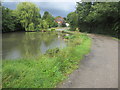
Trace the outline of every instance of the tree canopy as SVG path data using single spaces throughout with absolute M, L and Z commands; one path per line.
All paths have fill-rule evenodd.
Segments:
M 54 27 L 58 26 L 57 25 L 57 23 L 53 20 L 55 19 L 49 12 L 45 11 L 43 16 L 42 19 L 46 21 L 48 24 L 49 28 Z
M 24 30 L 20 23 L 15 11 L 13 10 L 8 9 L 10 8 L 6 8 L 2 6 L 2 32 L 16 31 L 23 30 Z
M 29 31 L 30 30 L 31 32 L 31 27 L 33 27 L 32 30 L 34 27 L 35 29 L 37 25 L 38 25 L 40 17 L 41 17 L 40 14 L 40 10 L 35 4 L 28 2 L 21 2 L 23 3 L 19 3 L 16 10 L 19 17 L 20 22 L 23 27 L 24 27 L 26 31 Z M 33 29 L 32 31 L 34 31 Z
M 10 31 L 8 30 L 14 31 L 15 27 L 14 21 L 12 17 L 12 10 L 8 9 L 9 8 L 2 7 L 2 28 L 3 32 L 5 32 Z
M 106 34 L 110 35 L 118 37 L 116 36 L 118 36 L 118 32 L 120 27 L 120 16 L 119 18 L 120 14 L 119 12 L 120 8 L 120 2 L 83 2 L 81 3 L 77 2 L 77 6 L 75 12 L 69 13 L 67 19 L 69 22 L 72 28 L 73 27 L 77 27 L 80 29 L 78 30 L 82 32 L 97 33 Z M 78 24 L 77 25 L 74 23 L 72 22 L 75 22 L 75 18 L 79 19 L 78 20 Z M 69 19 L 70 18 L 72 19 Z
M 77 26 L 78 28 L 78 14 L 76 12 L 72 12 L 67 15 L 67 20 L 70 24 L 71 30 L 74 30 L 72 31 L 76 30 Z
M 16 9 L 15 10 L 11 10 L 8 8 L 4 8 L 6 7 L 2 6 L 2 17 L 3 15 L 2 22 L 2 32 L 17 31 L 22 31 L 20 30 L 29 31 L 38 31 L 43 29 L 47 29 L 52 27 L 56 27 L 57 25 L 57 23 L 53 20 L 55 19 L 50 13 L 46 11 L 43 16 L 42 19 L 40 13 L 40 8 L 35 5 L 34 3 L 28 2 L 22 2 L 18 4 Z

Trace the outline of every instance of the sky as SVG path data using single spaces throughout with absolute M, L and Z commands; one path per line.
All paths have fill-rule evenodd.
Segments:
M 22 1 L 22 2 L 27 1 L 35 3 L 40 9 L 40 14 L 43 15 L 45 11 L 47 11 L 51 13 L 54 17 L 59 16 L 66 17 L 68 13 L 69 14 L 71 12 L 75 11 L 76 6 L 76 2 L 78 2 L 78 0 L 43 0 L 45 1 L 41 0 L 4 0 L 2 3 L 2 5 L 13 10 L 16 9 L 17 4 Z

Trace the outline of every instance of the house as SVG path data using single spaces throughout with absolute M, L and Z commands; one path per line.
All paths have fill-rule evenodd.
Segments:
M 60 26 L 63 24 L 65 24 L 65 22 L 63 18 L 61 17 L 56 17 L 55 20 L 55 22 L 57 22 L 59 27 Z

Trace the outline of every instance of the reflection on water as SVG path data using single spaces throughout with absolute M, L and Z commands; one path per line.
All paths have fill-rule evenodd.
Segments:
M 3 44 L 2 49 L 2 59 L 13 59 L 25 57 L 36 56 L 40 54 L 40 53 L 44 54 L 46 51 L 46 50 L 58 47 L 61 48 L 65 47 L 66 45 L 63 39 L 59 38 L 58 39 L 58 35 L 52 32 L 47 33 L 43 32 L 44 33 L 40 32 L 21 32 L 17 33 L 9 33 L 3 34 L 2 43 Z

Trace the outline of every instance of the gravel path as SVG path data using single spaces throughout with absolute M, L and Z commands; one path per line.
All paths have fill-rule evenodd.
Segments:
M 84 60 L 82 60 L 80 64 L 78 69 L 74 71 L 70 76 L 69 74 L 69 78 L 59 85 L 58 84 L 58 88 L 118 88 L 118 41 L 113 39 L 110 37 L 99 35 L 89 34 L 89 35 L 92 39 L 92 45 L 91 52 L 90 54 L 85 56 Z

